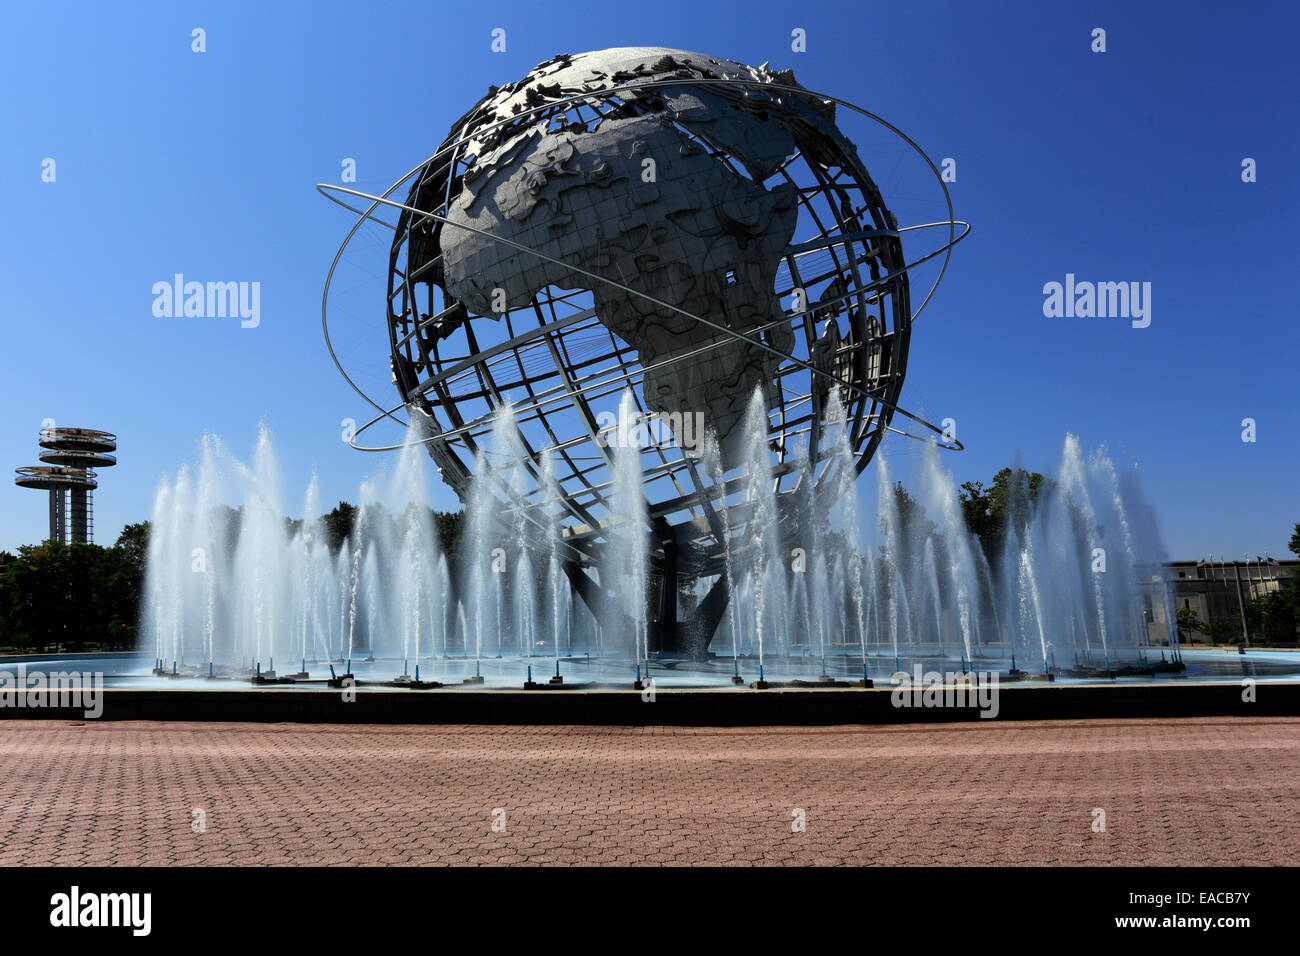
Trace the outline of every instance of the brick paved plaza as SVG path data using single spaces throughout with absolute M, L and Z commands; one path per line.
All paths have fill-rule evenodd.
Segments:
M 11 865 L 590 863 L 653 864 L 1294 864 L 1300 853 L 1300 719 L 1201 718 L 1172 721 L 1081 721 L 736 729 L 139 723 L 67 723 L 7 720 L 0 724 L 0 864 Z M 1105 832 L 1093 832 L 1094 807 L 1105 810 Z M 805 812 L 806 831 L 792 832 L 797 808 Z M 194 809 L 203 810 L 205 830 L 194 832 Z

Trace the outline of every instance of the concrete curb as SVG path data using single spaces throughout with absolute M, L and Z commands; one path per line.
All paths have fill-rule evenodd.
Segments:
M 254 688 L 236 690 L 105 688 L 101 720 L 344 723 L 674 726 L 756 726 L 878 724 L 981 720 L 975 707 L 901 707 L 894 704 L 892 689 L 656 689 L 652 702 L 633 689 L 501 690 L 413 690 L 370 689 L 356 688 L 354 702 L 345 701 L 343 690 Z M 1244 701 L 1241 682 L 1213 683 L 1131 683 L 1100 685 L 999 685 L 997 720 L 1031 720 L 1229 716 L 1300 716 L 1300 682 L 1255 683 L 1253 703 Z M 85 720 L 82 708 L 0 706 L 0 719 Z

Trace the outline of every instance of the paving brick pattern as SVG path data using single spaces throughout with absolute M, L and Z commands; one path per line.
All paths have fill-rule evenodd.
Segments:
M 0 724 L 0 865 L 495 864 L 1294 864 L 1300 857 L 1300 719 L 1203 718 L 1172 721 L 1078 721 L 813 728 L 634 728 L 151 723 L 66 723 L 6 720 Z M 1094 832 L 1094 807 L 1105 811 L 1105 832 Z M 204 832 L 194 832 L 195 808 L 204 812 Z M 807 829 L 796 833 L 797 809 L 802 809 Z

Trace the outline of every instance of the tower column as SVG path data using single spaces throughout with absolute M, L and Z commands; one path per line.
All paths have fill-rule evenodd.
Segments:
M 69 504 L 71 531 L 71 543 L 87 543 L 88 539 L 87 532 L 87 496 L 88 492 L 85 487 L 73 487 L 69 492 Z
M 49 536 L 51 541 L 61 545 L 66 544 L 65 507 L 65 488 L 54 488 L 49 491 L 50 503 L 50 516 Z

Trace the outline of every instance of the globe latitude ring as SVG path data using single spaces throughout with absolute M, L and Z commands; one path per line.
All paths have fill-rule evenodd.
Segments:
M 371 200 L 375 203 L 410 212 L 415 215 L 478 233 L 499 242 L 543 259 L 563 264 L 572 270 L 636 296 L 643 298 L 716 329 L 723 334 L 767 350 L 816 374 L 829 378 L 835 384 L 846 389 L 866 393 L 865 389 L 849 381 L 841 381 L 790 354 L 770 347 L 745 335 L 702 316 L 684 310 L 604 276 L 555 259 L 519 243 L 478 230 L 379 196 L 330 184 L 318 184 L 317 188 L 324 194 L 335 192 Z M 356 444 L 356 438 L 406 404 L 402 403 L 385 409 L 358 389 L 381 413 L 355 430 L 349 443 L 356 450 L 370 452 L 384 452 L 398 450 L 410 444 L 425 444 L 463 434 L 478 426 L 473 424 L 456 429 L 447 429 L 420 439 L 416 442 L 382 446 L 361 446 Z M 938 441 L 890 427 L 889 431 L 915 440 L 928 441 L 946 450 L 960 451 L 965 448 L 955 437 L 908 411 L 873 394 L 873 400 L 910 419 L 941 436 Z M 886 277 L 891 279 L 947 252 L 970 231 L 970 224 L 960 220 L 912 225 L 898 229 L 899 233 L 942 226 L 964 226 L 963 232 L 945 245 Z M 546 333 L 551 326 L 541 325 L 507 344 L 521 345 Z M 574 394 L 596 389 L 607 383 L 595 383 L 574 390 Z M 350 210 L 371 219 L 375 218 L 331 197 L 329 197 Z M 703 351 L 724 344 L 724 340 L 719 340 L 698 350 Z M 662 366 L 678 360 L 680 356 L 658 364 Z M 911 322 L 921 313 L 919 308 L 912 313 Z M 863 289 L 867 290 L 885 280 L 879 280 Z M 558 397 L 552 401 L 557 404 L 567 400 Z M 405 427 L 408 423 L 393 419 Z M 383 223 L 390 228 L 397 228 L 390 224 Z M 462 371 L 458 367 L 451 372 Z
M 352 237 L 365 221 L 372 220 L 395 230 L 396 226 L 373 215 L 380 204 L 407 210 L 422 217 L 437 218 L 423 210 L 416 210 L 387 198 L 413 176 L 463 143 L 459 140 L 446 145 L 395 182 L 379 196 L 330 184 L 316 184 L 323 195 L 360 216 L 337 252 L 327 276 L 322 304 L 322 327 L 331 358 L 345 379 L 379 414 L 352 433 L 351 446 L 361 451 L 388 451 L 400 449 L 404 445 L 360 446 L 355 441 L 370 427 L 387 417 L 404 426 L 392 413 L 403 407 L 405 402 L 386 408 L 373 400 L 348 375 L 333 349 L 328 330 L 328 296 L 333 274 Z M 937 250 L 905 266 L 903 272 L 943 254 L 944 258 L 939 274 L 922 302 L 911 314 L 909 321 L 915 321 L 933 296 L 946 271 L 952 247 L 969 234 L 970 224 L 952 217 L 951 197 L 935 163 L 910 137 L 881 117 L 846 100 L 800 87 L 765 82 L 760 88 L 809 95 L 845 107 L 882 125 L 900 138 L 925 161 L 942 190 L 949 213 L 948 221 L 901 227 L 898 232 L 949 226 L 949 241 Z M 535 113 L 598 96 L 672 86 L 731 85 L 755 88 L 755 82 L 742 79 L 715 79 L 696 77 L 625 83 L 596 93 L 580 93 L 525 110 L 515 116 L 474 131 L 480 136 L 496 128 Z M 934 444 L 950 450 L 962 450 L 961 442 L 903 409 L 893 406 L 894 411 L 916 421 L 943 438 Z M 363 211 L 330 194 L 339 193 L 368 200 L 371 206 Z M 460 433 L 464 429 L 454 429 L 418 440 L 425 443 Z M 934 440 L 890 428 L 892 432 L 925 441 Z M 607 277 L 586 273 L 598 281 L 620 285 Z M 691 314 L 691 318 L 704 324 L 718 326 L 704 317 Z M 836 382 L 844 388 L 859 390 L 853 382 Z M 738 338 L 746 338 L 740 333 L 723 328 L 725 334 Z M 641 291 L 624 287 L 629 294 L 644 296 Z M 783 354 L 783 358 L 801 364 L 793 355 Z M 530 253 L 545 259 L 543 254 L 529 248 Z M 956 225 L 964 227 L 960 234 L 953 233 Z M 545 333 L 546 326 L 533 330 L 537 334 Z
M 483 441 L 506 404 L 520 456 L 535 481 L 544 452 L 567 470 L 563 501 L 580 537 L 606 531 L 589 509 L 608 506 L 599 463 L 612 464 L 595 404 L 627 387 L 640 415 L 663 416 L 698 408 L 732 467 L 739 423 L 751 393 L 765 401 L 777 487 L 802 483 L 802 460 L 811 488 L 862 472 L 887 431 L 957 450 L 961 443 L 899 406 L 911 327 L 943 280 L 952 248 L 971 228 L 953 217 L 951 199 L 935 163 L 902 131 L 858 106 L 802 88 L 790 74 L 668 49 L 634 48 L 556 57 L 483 99 L 454 125 L 443 146 L 378 196 L 322 183 L 317 189 L 358 216 L 331 264 L 322 302 L 322 329 L 336 368 L 378 414 L 349 437 L 353 448 L 379 451 L 402 447 L 357 445 L 362 433 L 406 405 L 416 426 L 403 443 L 426 445 L 444 480 L 464 500 L 472 475 L 467 458 L 496 485 Z M 343 251 L 368 219 L 394 230 L 387 301 L 393 376 L 402 401 L 388 409 L 377 403 L 348 376 L 328 337 L 328 295 Z M 852 144 L 833 122 L 837 104 L 884 126 L 923 158 L 944 194 L 948 220 L 900 228 Z M 731 494 L 728 481 L 706 483 L 687 454 L 673 462 L 655 447 L 643 472 L 652 526 L 662 542 L 694 547 L 700 510 Z M 902 254 L 902 232 L 947 226 L 948 243 L 909 264 Z M 940 272 L 919 307 L 909 309 L 908 272 L 942 254 Z M 835 421 L 830 408 L 843 415 L 853 455 L 833 462 L 820 437 Z M 910 434 L 890 425 L 895 413 L 918 423 L 943 441 Z M 570 438 L 551 410 L 567 409 L 585 429 Z M 486 322 L 505 326 L 506 341 L 478 343 Z M 503 489 L 526 512 L 532 492 Z M 376 214 L 382 205 L 399 211 L 396 225 Z M 793 513 L 801 496 L 777 494 Z M 390 197 L 412 179 L 406 203 Z M 341 198 L 355 196 L 370 204 L 360 210 Z

